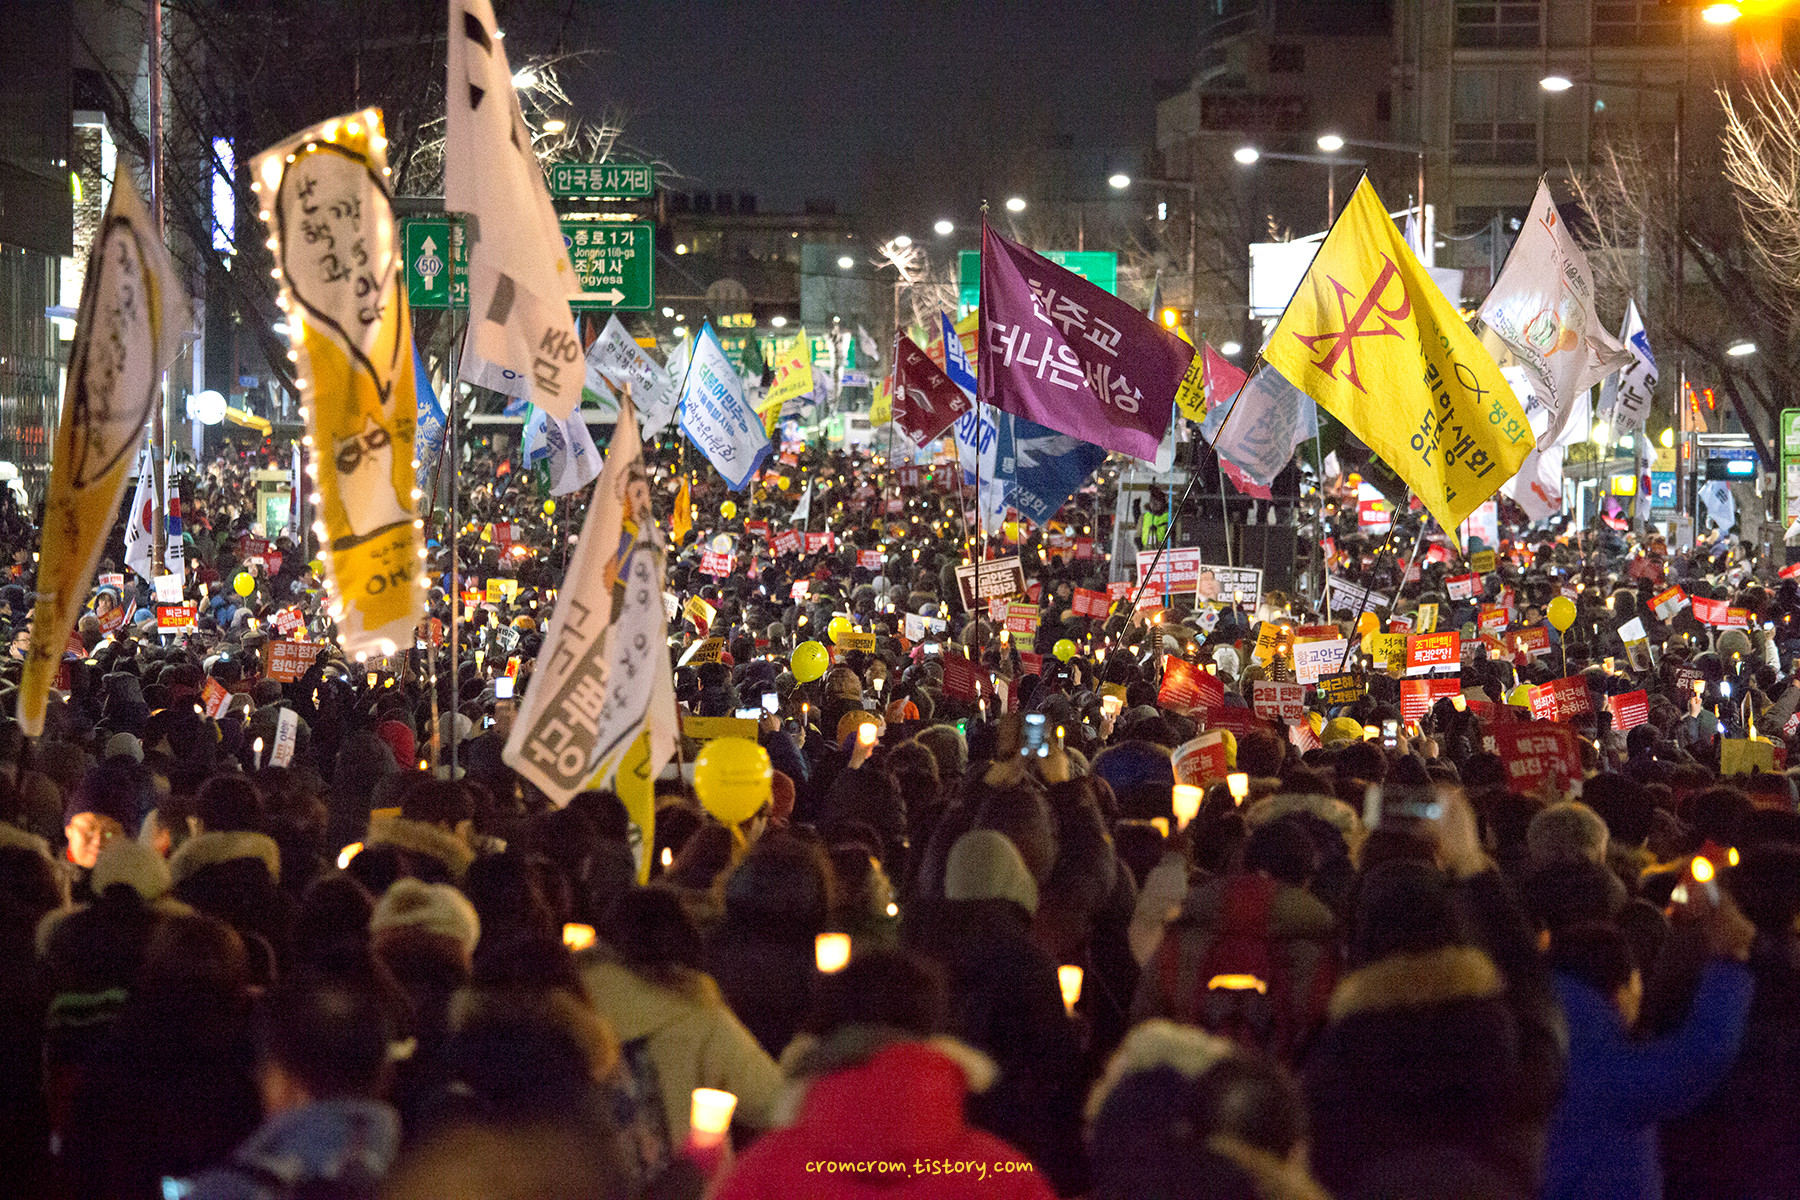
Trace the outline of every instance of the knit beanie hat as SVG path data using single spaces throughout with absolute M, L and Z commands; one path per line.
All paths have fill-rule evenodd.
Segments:
M 993 830 L 979 829 L 964 834 L 953 844 L 947 860 L 945 874 L 945 893 L 948 900 L 1006 899 L 1013 901 L 1035 916 L 1039 901 L 1038 888 L 1020 852 L 1005 835 Z
M 426 883 L 411 877 L 404 877 L 394 882 L 376 904 L 370 922 L 371 935 L 378 940 L 385 933 L 405 931 L 419 932 L 452 939 L 472 956 L 480 935 L 480 921 L 473 904 L 451 885 Z
M 102 758 L 121 757 L 128 757 L 140 763 L 143 761 L 143 750 L 141 740 L 129 732 L 119 732 L 111 736 L 105 744 Z
M 133 839 L 115 838 L 103 846 L 91 873 L 89 884 L 96 896 L 103 895 L 111 885 L 121 883 L 128 885 L 146 902 L 153 901 L 168 893 L 174 887 L 168 863 L 152 849 Z

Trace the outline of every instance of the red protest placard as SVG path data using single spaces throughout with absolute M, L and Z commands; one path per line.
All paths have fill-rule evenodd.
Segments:
M 193 603 L 170 605 L 156 605 L 157 628 L 160 634 L 197 632 L 197 605 Z
M 1177 749 L 1172 756 L 1171 765 L 1177 782 L 1190 785 L 1205 786 L 1223 780 L 1230 770 L 1222 733 L 1212 730 L 1201 734 Z
M 801 548 L 801 534 L 794 530 L 784 530 L 774 537 L 772 544 L 773 551 L 778 555 L 799 553 Z
M 1513 792 L 1530 795 L 1548 783 L 1561 794 L 1571 782 L 1582 778 L 1581 760 L 1575 733 L 1565 726 L 1534 721 L 1492 725 L 1484 734 L 1484 747 L 1506 762 Z
M 1208 677 L 1198 667 L 1181 659 L 1170 657 L 1165 664 L 1164 674 L 1156 705 L 1185 716 L 1202 707 L 1199 679 Z
M 1035 653 L 1021 651 L 1019 656 L 1023 673 L 1042 676 L 1043 655 Z
M 1749 609 L 1736 606 L 1727 608 L 1724 624 L 1725 628 L 1733 628 L 1748 629 L 1750 621 Z
M 978 676 L 975 665 L 965 656 L 952 654 L 943 657 L 944 691 L 947 696 L 972 704 L 979 696 Z
M 230 699 L 230 691 L 216 679 L 208 677 L 203 684 L 200 697 L 200 702 L 204 713 L 207 717 L 216 719 L 224 710 Z
M 733 555 L 728 553 L 722 554 L 709 550 L 703 554 L 699 568 L 701 573 L 721 577 L 729 575 L 733 567 Z
M 1505 631 L 1510 619 L 1507 610 L 1500 606 L 1483 606 L 1480 610 L 1477 623 L 1479 631 L 1485 633 L 1499 633 Z
M 1727 623 L 1729 607 L 1726 601 L 1709 599 L 1696 596 L 1691 599 L 1692 610 L 1695 617 L 1700 623 L 1723 626 Z
M 829 532 L 809 533 L 805 535 L 806 550 L 807 554 L 814 554 L 833 547 L 833 535 Z
M 1534 719 L 1562 721 L 1592 714 L 1593 708 L 1584 676 L 1573 676 L 1530 688 L 1531 711 Z
M 1107 593 L 1110 601 L 1115 601 L 1129 597 L 1132 593 L 1135 585 L 1127 581 L 1109 582 Z
M 1607 710 L 1613 715 L 1613 726 L 1615 730 L 1625 731 L 1647 722 L 1648 718 L 1647 692 L 1642 689 L 1628 693 L 1606 697 Z
M 1449 597 L 1453 600 L 1469 599 L 1473 596 L 1479 583 L 1479 576 L 1471 574 L 1448 578 L 1446 582 Z
M 767 541 L 770 535 L 770 523 L 766 520 L 757 519 L 744 522 L 746 534 L 759 537 Z
M 880 573 L 884 566 L 885 557 L 879 550 L 863 550 L 858 552 L 858 566 L 871 572 Z
M 1238 707 L 1223 707 L 1207 711 L 1205 724 L 1209 730 L 1227 730 L 1240 739 L 1254 733 L 1271 731 L 1271 724 L 1255 714 L 1251 709 Z
M 1552 645 L 1548 630 L 1542 626 L 1531 626 L 1519 631 L 1515 636 L 1515 644 L 1532 657 L 1547 656 L 1551 651 Z
M 1105 593 L 1082 588 L 1074 588 L 1070 609 L 1078 616 L 1100 619 L 1107 615 L 1110 603 Z
M 1401 715 L 1403 720 L 1413 721 L 1422 720 L 1437 700 L 1459 694 L 1461 687 L 1460 677 L 1421 677 L 1401 680 Z
M 1304 698 L 1304 685 L 1264 680 L 1256 680 L 1253 685 L 1253 711 L 1259 716 L 1272 720 L 1284 722 L 1304 721 L 1306 713 Z
M 281 682 L 295 682 L 305 674 L 324 645 L 316 642 L 309 643 L 285 640 L 273 640 L 268 643 L 265 654 L 265 673 L 268 678 Z
M 1795 578 L 1800 575 L 1800 563 L 1794 563 L 1782 567 L 1778 572 L 1778 577 L 1785 580 Z
M 1004 628 L 1015 633 L 1031 633 L 1036 631 L 1039 621 L 1039 607 L 1034 604 L 1025 604 L 1014 602 L 1007 602 L 1004 618 Z
M 1407 657 L 1406 662 L 1408 670 L 1417 669 L 1460 668 L 1461 637 L 1458 631 L 1446 631 L 1439 633 L 1415 635 L 1407 637 Z
M 1688 599 L 1685 592 L 1678 586 L 1674 586 L 1656 595 L 1651 602 L 1652 610 L 1657 617 L 1666 620 L 1673 617 Z
M 1074 545 L 1074 557 L 1078 560 L 1092 559 L 1094 555 L 1094 540 L 1090 537 L 1076 537 Z

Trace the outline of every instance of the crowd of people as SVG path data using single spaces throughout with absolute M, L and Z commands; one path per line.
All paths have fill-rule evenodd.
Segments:
M 1800 1196 L 1800 796 L 1784 765 L 1800 726 L 1800 585 L 1725 532 L 1673 551 L 1658 535 L 1510 523 L 1484 570 L 1406 512 L 1385 538 L 1360 538 L 1354 500 L 1314 515 L 1333 577 L 1383 599 L 1330 608 L 1313 585 L 1216 602 L 1134 586 L 1097 612 L 1079 600 L 1135 573 L 1109 561 L 1114 501 L 1105 475 L 1045 529 L 967 526 L 954 466 L 908 472 L 872 455 L 793 448 L 736 496 L 669 442 L 647 449 L 669 549 L 670 664 L 683 717 L 727 719 L 753 815 L 722 823 L 695 789 L 695 763 L 717 743 L 690 736 L 660 780 L 649 839 L 610 789 L 555 806 L 502 759 L 581 520 L 582 497 L 547 499 L 497 444 L 469 446 L 455 531 L 441 508 L 430 519 L 431 611 L 411 651 L 350 663 L 331 647 L 317 563 L 289 539 L 254 537 L 253 456 L 224 455 L 180 482 L 195 631 L 160 637 L 152 591 L 113 547 L 59 679 L 41 739 L 0 731 L 0 1192 L 53 1198 L 526 1197 L 1514 1198 Z M 1356 694 L 1266 715 L 1256 684 L 1297 680 L 1296 648 L 1322 629 L 1343 640 Z M 14 651 L 0 694 L 17 687 L 36 530 L 0 491 L 0 537 L 14 565 L 0 602 Z M 1376 666 L 1386 634 L 1460 630 L 1461 658 L 1415 703 L 1403 656 Z M 964 599 L 958 566 L 1017 555 L 1036 629 Z M 291 679 L 270 678 L 271 641 L 324 644 Z M 1517 749 L 1536 730 L 1566 767 L 1549 771 Z M 777 547 L 792 530 L 831 534 L 827 546 Z

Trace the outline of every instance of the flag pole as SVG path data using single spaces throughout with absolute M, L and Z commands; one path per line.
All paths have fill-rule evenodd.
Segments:
M 448 540 L 449 546 L 450 656 L 451 696 L 449 726 L 449 780 L 454 783 L 457 775 L 458 751 L 456 736 L 456 718 L 460 711 L 460 683 L 461 585 L 458 548 L 460 535 L 458 411 L 460 404 L 460 349 L 457 333 L 457 310 L 451 295 L 447 315 L 449 323 L 449 383 L 445 419 L 445 445 L 441 455 L 448 455 L 449 483 L 449 502 Z M 453 220 L 450 224 L 451 264 L 459 260 L 456 252 L 463 237 L 463 224 Z M 438 754 L 442 753 L 445 729 L 440 715 L 437 731 Z M 434 756 L 434 774 L 438 762 Z

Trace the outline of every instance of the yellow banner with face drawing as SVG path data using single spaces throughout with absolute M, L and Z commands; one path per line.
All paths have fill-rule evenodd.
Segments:
M 301 392 L 318 539 L 331 593 L 329 610 L 346 654 L 388 654 L 409 643 L 425 602 L 422 525 L 416 514 L 414 439 L 417 419 L 412 339 L 389 187 L 381 112 L 371 109 L 321 122 L 263 153 L 252 163 L 253 181 L 268 228 Z

